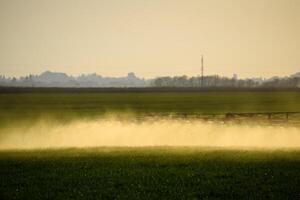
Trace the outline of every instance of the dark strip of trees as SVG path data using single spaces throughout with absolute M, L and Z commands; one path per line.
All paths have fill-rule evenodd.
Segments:
M 203 79 L 203 83 L 200 76 L 196 77 L 179 76 L 171 77 L 161 77 L 154 79 L 151 83 L 153 87 L 203 87 L 207 88 L 210 87 L 217 88 L 215 87 L 244 88 L 255 88 L 260 87 L 264 88 L 268 87 L 281 88 L 300 88 L 300 77 L 276 78 L 270 80 L 256 79 L 239 79 L 233 78 L 223 77 L 217 76 L 205 76 Z

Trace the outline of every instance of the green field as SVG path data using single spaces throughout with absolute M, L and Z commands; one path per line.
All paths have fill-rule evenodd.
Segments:
M 0 123 L 9 122 L 19 119 L 21 120 L 48 116 L 52 116 L 56 119 L 67 119 L 81 117 L 94 117 L 109 113 L 125 114 L 123 113 L 141 114 L 145 115 L 150 114 L 163 114 L 176 113 L 199 114 L 223 114 L 229 112 L 276 112 L 281 111 L 285 112 L 292 111 L 300 111 L 300 92 L 176 92 L 162 92 L 116 93 L 103 93 L 0 93 Z
M 279 150 L 275 151 L 261 150 L 227 150 L 192 148 L 165 148 L 161 147 L 147 148 L 106 148 L 51 150 L 21 151 L 9 151 L 0 153 L 0 199 L 7 199 L 296 199 L 300 199 L 300 150 Z
M 224 149 L 197 147 L 98 147 L 100 148 L 67 149 L 0 150 L 0 199 L 171 199 L 300 199 L 300 149 L 294 149 L 261 150 L 255 149 Z M 74 120 L 86 119 L 105 116 L 106 114 L 123 115 L 141 115 L 190 114 L 224 114 L 228 112 L 287 112 L 300 111 L 300 92 L 294 92 L 135 92 L 65 93 L 0 93 L 0 125 L 16 127 L 22 122 L 26 122 L 21 126 L 33 124 L 36 120 L 45 118 L 55 120 L 54 126 Z M 3 127 L 0 127 L 0 140 L 6 136 L 1 132 Z

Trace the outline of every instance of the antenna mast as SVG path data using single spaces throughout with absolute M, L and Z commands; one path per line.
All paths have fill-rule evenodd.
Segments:
M 202 63 L 204 63 L 203 59 L 203 55 L 201 55 L 201 85 L 203 88 L 204 84 L 204 74 L 203 76 L 204 68 L 204 64 Z

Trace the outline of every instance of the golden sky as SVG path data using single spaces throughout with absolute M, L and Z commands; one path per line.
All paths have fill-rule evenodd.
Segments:
M 205 58 L 205 74 L 217 74 L 229 76 L 236 72 L 240 77 L 255 77 L 260 76 L 269 77 L 275 75 L 287 75 L 300 71 L 300 0 L 0 0 L 0 74 L 11 76 L 18 76 L 31 73 L 36 74 L 47 70 L 64 72 L 74 75 L 94 72 L 106 76 L 122 76 L 131 71 L 142 77 L 155 77 L 161 75 L 200 75 L 201 53 Z

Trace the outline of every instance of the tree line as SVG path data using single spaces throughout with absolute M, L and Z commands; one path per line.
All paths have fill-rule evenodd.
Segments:
M 171 77 L 167 76 L 163 77 L 159 77 L 155 79 L 151 82 L 151 86 L 156 87 L 225 87 L 248 88 L 263 87 L 296 88 L 300 88 L 300 77 L 291 77 L 266 79 L 256 78 L 258 79 L 242 79 L 223 77 L 217 75 L 209 76 L 204 76 L 203 79 L 199 76 L 194 77 L 190 77 L 183 75 L 185 76 L 179 76 Z

